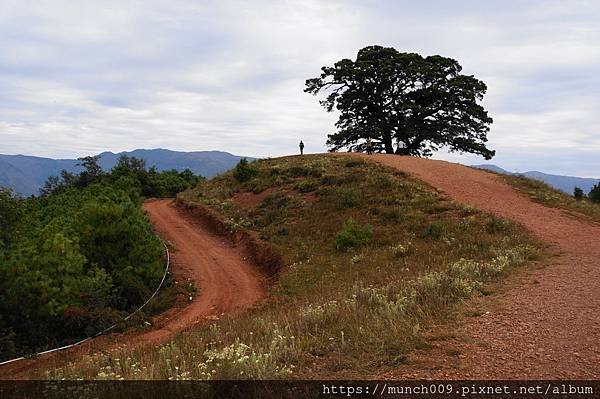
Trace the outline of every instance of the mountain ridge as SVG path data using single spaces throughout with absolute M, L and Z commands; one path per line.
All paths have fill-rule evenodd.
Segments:
M 124 151 L 116 153 L 106 151 L 99 154 L 100 158 L 99 163 L 104 170 L 110 170 L 116 163 L 120 156 L 125 155 L 144 159 L 148 167 L 155 166 L 159 171 L 173 169 L 180 171 L 188 168 L 196 174 L 209 178 L 226 171 L 234 166 L 242 158 L 255 159 L 250 157 L 244 157 L 221 151 L 194 151 L 188 152 L 168 150 L 161 148 L 155 149 L 137 149 L 130 151 Z M 7 187 L 12 189 L 17 193 L 24 196 L 37 195 L 48 177 L 59 175 L 62 169 L 77 173 L 81 170 L 76 159 L 57 159 L 19 154 L 15 155 L 0 154 L 0 187 Z
M 600 183 L 600 178 L 587 178 L 572 176 L 550 174 L 538 171 L 530 171 L 519 173 L 515 172 L 511 172 L 493 164 L 481 164 L 479 165 L 472 165 L 474 168 L 487 170 L 498 173 L 512 175 L 522 175 L 526 177 L 541 181 L 551 186 L 568 194 L 572 195 L 575 187 L 579 187 L 587 194 L 595 184 Z

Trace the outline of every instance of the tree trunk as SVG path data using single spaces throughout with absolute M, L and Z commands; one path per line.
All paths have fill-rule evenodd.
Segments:
M 393 154 L 394 152 L 391 136 L 390 134 L 384 134 L 382 138 L 382 142 L 384 145 L 385 152 L 388 154 Z

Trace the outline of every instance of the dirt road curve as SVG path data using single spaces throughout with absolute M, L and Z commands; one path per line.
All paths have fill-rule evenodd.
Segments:
M 157 200 L 144 203 L 144 207 L 155 229 L 163 239 L 171 243 L 171 270 L 177 280 L 183 282 L 189 279 L 194 282 L 197 292 L 192 302 L 184 307 L 171 309 L 155 319 L 153 329 L 142 332 L 132 332 L 117 336 L 113 335 L 119 346 L 125 345 L 132 348 L 148 344 L 158 344 L 164 342 L 175 333 L 218 318 L 223 313 L 254 304 L 265 296 L 264 279 L 243 257 L 237 250 L 220 238 L 211 234 L 172 205 L 172 200 Z M 66 351 L 45 356 L 35 360 L 27 360 L 0 367 L 0 378 L 27 378 L 32 370 L 41 369 L 65 362 L 83 354 L 114 347 L 114 344 L 101 337 L 87 344 Z
M 388 155 L 375 155 L 368 158 L 409 173 L 442 190 L 454 200 L 518 221 L 543 240 L 557 245 L 562 254 L 551 260 L 547 267 L 534 271 L 509 285 L 509 289 L 491 300 L 499 303 L 490 314 L 468 319 L 463 331 L 469 339 L 461 345 L 459 357 L 441 353 L 439 357 L 424 353 L 422 358 L 414 356 L 412 365 L 404 367 L 388 377 L 457 378 L 600 378 L 600 226 L 579 221 L 558 210 L 534 203 L 492 174 L 447 162 Z
M 144 207 L 155 229 L 163 239 L 167 240 L 174 248 L 172 255 L 173 273 L 177 276 L 186 277 L 193 281 L 198 290 L 198 294 L 193 302 L 169 320 L 163 328 L 151 331 L 143 336 L 144 341 L 163 341 L 174 332 L 180 331 L 196 324 L 219 317 L 222 313 L 253 304 L 265 296 L 262 278 L 252 266 L 244 260 L 243 256 L 222 239 L 209 233 L 196 223 L 190 220 L 175 207 L 170 199 L 145 202 Z

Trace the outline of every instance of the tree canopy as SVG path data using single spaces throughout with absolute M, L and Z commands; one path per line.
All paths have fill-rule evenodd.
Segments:
M 369 46 L 360 50 L 355 61 L 343 59 L 335 63 L 333 67 L 324 66 L 319 77 L 306 80 L 305 92 L 315 95 L 322 91 L 328 94 L 320 103 L 330 112 L 336 109 L 341 113 L 336 124 L 338 132 L 328 135 L 327 145 L 334 150 L 347 148 L 351 151 L 367 151 L 367 138 L 371 138 L 372 151 L 403 155 L 428 156 L 444 146 L 453 151 L 476 153 L 490 160 L 496 152 L 486 147 L 487 135 L 492 119 L 480 103 L 488 87 L 475 77 L 460 74 L 462 67 L 456 60 L 437 55 L 424 57 L 415 53 L 402 53 L 392 48 Z
M 147 170 L 145 160 L 123 155 L 111 171 L 104 172 L 99 164 L 99 156 L 81 158 L 82 173 L 74 174 L 63 170 L 60 177 L 50 177 L 38 197 L 20 198 L 9 190 L 0 188 L 0 361 L 35 350 L 65 344 L 77 338 L 93 335 L 116 322 L 125 314 L 136 308 L 147 299 L 160 280 L 164 269 L 162 244 L 154 233 L 141 207 L 141 197 L 164 197 L 171 196 L 198 183 L 202 178 L 189 170 L 158 171 L 153 167 Z
M 148 169 L 144 159 L 122 155 L 118 160 L 115 166 L 108 172 L 103 171 L 99 164 L 99 156 L 79 158 L 83 171 L 77 175 L 71 173 L 65 170 L 61 171 L 61 176 L 50 176 L 40 191 L 41 196 L 56 194 L 69 187 L 84 188 L 94 183 L 103 182 L 135 195 L 148 198 L 153 197 L 173 197 L 178 193 L 197 184 L 203 177 L 194 175 L 193 171 L 186 169 L 180 172 L 174 169 L 159 172 L 154 166 Z
M 593 202 L 600 203 L 600 181 L 599 183 L 593 186 L 588 195 L 588 198 Z

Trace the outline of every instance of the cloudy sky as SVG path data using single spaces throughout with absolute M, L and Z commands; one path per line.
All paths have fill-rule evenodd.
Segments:
M 298 139 L 303 139 L 309 152 L 323 152 L 327 133 L 332 133 L 336 114 L 326 114 L 315 98 L 302 92 L 305 79 L 319 75 L 320 67 L 344 58 L 354 58 L 358 49 L 373 43 L 425 55 L 438 54 L 458 59 L 467 74 L 472 74 L 488 84 L 485 106 L 494 120 L 488 143 L 498 154 L 491 162 L 518 171 L 535 170 L 600 178 L 600 3 L 592 1 L 332 1 L 76 1 L 0 1 L 0 153 L 13 154 L 21 153 L 53 157 L 73 157 L 101 152 L 161 147 L 177 150 L 223 150 L 242 155 L 266 157 L 296 152 Z M 470 164 L 485 162 L 478 156 L 439 153 L 436 157 Z

